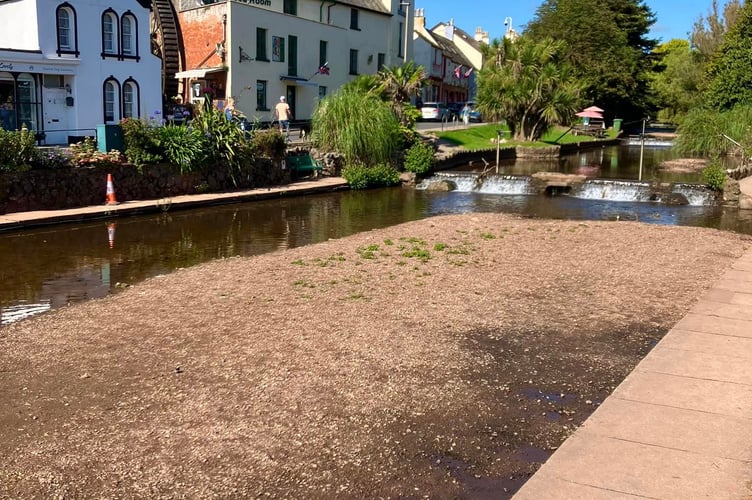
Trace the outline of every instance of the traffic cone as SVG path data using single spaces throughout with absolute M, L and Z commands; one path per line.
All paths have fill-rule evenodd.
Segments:
M 112 176 L 111 174 L 107 174 L 106 191 L 106 205 L 118 204 L 116 199 Z
M 115 223 L 110 223 L 107 227 L 108 236 L 109 248 L 112 249 L 114 248 L 115 231 L 116 225 Z

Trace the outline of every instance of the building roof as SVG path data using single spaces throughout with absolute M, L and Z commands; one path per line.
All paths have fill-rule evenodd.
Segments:
M 441 50 L 454 62 L 469 67 L 473 65 L 457 47 L 454 42 L 440 36 L 436 36 L 434 39 Z
M 453 36 L 458 36 L 461 38 L 474 48 L 480 52 L 481 50 L 481 43 L 476 40 L 466 32 L 455 25 L 452 25 L 454 34 Z M 443 31 L 448 24 L 443 22 L 441 22 L 429 30 L 432 32 L 444 37 Z
M 387 14 L 392 15 L 390 9 L 385 6 L 382 0 L 336 0 L 339 4 L 348 5 L 379 13 Z

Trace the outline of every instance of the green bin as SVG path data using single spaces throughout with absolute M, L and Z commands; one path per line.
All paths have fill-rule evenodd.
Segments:
M 97 147 L 100 152 L 107 152 L 115 149 L 121 152 L 124 152 L 123 130 L 119 124 L 105 124 L 96 126 L 97 143 Z
M 622 119 L 615 118 L 613 121 L 613 131 L 618 132 L 621 130 L 622 120 Z

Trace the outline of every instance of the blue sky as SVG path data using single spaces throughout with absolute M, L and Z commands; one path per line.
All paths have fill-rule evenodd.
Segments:
M 455 25 L 472 35 L 478 26 L 489 32 L 492 39 L 500 37 L 505 31 L 504 20 L 509 16 L 512 20 L 512 26 L 518 31 L 522 31 L 524 25 L 532 19 L 542 0 L 411 0 L 411 7 L 424 8 L 426 19 L 428 29 L 440 22 L 447 22 L 453 17 Z M 646 3 L 656 15 L 657 19 L 651 30 L 652 37 L 666 41 L 675 38 L 686 38 L 694 23 L 701 15 L 705 16 L 710 10 L 713 0 L 647 0 Z M 725 4 L 726 0 L 719 0 L 719 11 Z M 584 29 L 587 21 L 583 21 Z

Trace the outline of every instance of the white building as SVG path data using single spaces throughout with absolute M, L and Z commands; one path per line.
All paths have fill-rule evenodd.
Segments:
M 97 125 L 117 123 L 122 117 L 161 118 L 162 100 L 161 77 L 162 61 L 151 53 L 149 7 L 149 0 L 0 0 L 0 100 L 5 105 L 0 114 L 3 128 L 12 129 L 26 127 L 43 135 L 45 144 L 68 144 L 72 138 L 94 135 Z
M 181 97 L 197 102 L 202 99 L 203 89 L 210 88 L 219 108 L 229 96 L 235 98 L 236 108 L 250 118 L 268 122 L 273 119 L 272 111 L 280 96 L 285 96 L 293 111 L 295 120 L 306 120 L 310 118 L 319 99 L 362 74 L 374 74 L 384 65 L 399 65 L 412 57 L 412 17 L 406 0 L 228 0 L 203 4 L 200 0 L 182 0 L 179 9 L 179 22 L 185 57 L 185 65 L 177 75 L 184 83 Z M 318 70 L 326 65 L 324 72 Z

